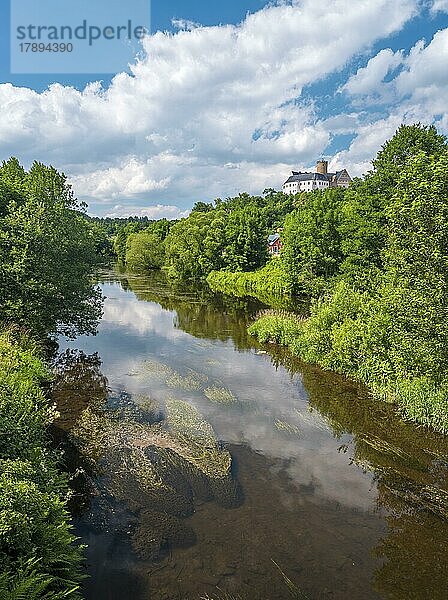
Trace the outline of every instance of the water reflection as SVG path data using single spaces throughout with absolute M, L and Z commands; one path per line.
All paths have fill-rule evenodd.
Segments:
M 116 410 L 120 399 L 130 399 L 138 411 L 142 408 L 141 397 L 149 397 L 164 405 L 170 398 L 185 402 L 206 419 L 230 450 L 245 499 L 228 510 L 193 491 L 198 501 L 183 522 L 187 543 L 160 534 L 172 551 L 155 565 L 145 542 L 136 556 L 131 550 L 132 535 L 126 528 L 135 516 L 126 512 L 130 499 L 129 489 L 112 503 L 108 525 L 93 530 L 86 516 L 79 519 L 78 528 L 89 544 L 92 578 L 85 589 L 89 598 L 195 598 L 216 592 L 216 586 L 250 599 L 289 598 L 272 558 L 312 598 L 389 598 L 442 599 L 447 593 L 447 440 L 399 421 L 390 406 L 374 402 L 365 389 L 345 379 L 304 364 L 274 346 L 262 348 L 247 335 L 246 324 L 262 306 L 258 302 L 215 295 L 206 290 L 172 289 L 158 276 L 150 278 L 131 277 L 102 284 L 107 299 L 98 337 L 78 339 L 74 344 L 88 355 L 97 351 L 103 360 L 102 373 L 91 369 L 92 383 L 81 377 L 72 388 L 73 396 L 66 422 L 71 429 L 86 407 L 81 390 L 86 383 L 87 396 L 104 402 L 104 375 L 109 381 L 108 410 Z M 91 515 L 102 513 L 101 502 L 111 493 L 103 488 L 90 504 Z M 149 509 L 146 515 L 140 509 L 135 525 L 161 524 Z M 118 571 L 129 583 L 129 594 L 113 591 Z M 157 412 L 143 422 L 163 419 Z M 123 417 L 113 435 L 122 434 Z M 120 450 L 115 472 L 124 457 Z M 181 480 L 178 473 L 170 482 Z M 112 554 L 105 562 L 104 552 Z

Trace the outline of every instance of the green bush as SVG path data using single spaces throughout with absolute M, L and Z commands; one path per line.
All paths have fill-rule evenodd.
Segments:
M 67 481 L 58 468 L 58 456 L 48 448 L 47 428 L 54 418 L 54 413 L 43 393 L 42 386 L 49 378 L 49 374 L 38 354 L 37 348 L 23 336 L 8 332 L 0 335 L 0 562 L 2 570 L 0 577 L 0 594 L 9 589 L 10 597 L 14 599 L 13 590 L 26 590 L 29 582 L 33 580 L 42 592 L 39 598 L 78 597 L 77 589 L 80 576 L 81 550 L 74 544 L 75 539 L 69 524 L 69 515 L 65 506 L 68 493 Z M 31 571 L 23 566 L 31 563 L 35 566 Z
M 212 271 L 207 278 L 207 282 L 212 290 L 231 294 L 241 296 L 251 295 L 256 297 L 265 298 L 270 296 L 277 297 L 291 294 L 291 287 L 290 282 L 286 275 L 281 259 L 277 258 L 272 258 L 266 265 L 257 271 L 247 272 Z
M 303 324 L 301 318 L 294 314 L 289 314 L 285 312 L 266 311 L 249 328 L 249 333 L 257 337 L 262 342 L 266 342 L 275 343 L 291 347 L 301 335 Z
M 249 328 L 249 333 L 262 342 L 274 342 L 288 347 L 292 353 L 305 361 L 318 364 L 324 368 L 346 374 L 368 385 L 378 399 L 395 403 L 405 419 L 429 426 L 443 433 L 448 433 L 448 378 L 440 379 L 430 375 L 416 375 L 417 367 L 410 364 L 404 373 L 399 368 L 404 358 L 400 353 L 407 353 L 409 348 L 394 344 L 393 337 L 395 323 L 381 294 L 375 301 L 366 294 L 354 291 L 345 282 L 338 282 L 333 293 L 313 303 L 310 316 L 306 319 L 286 313 L 270 311 L 260 316 Z
M 441 383 L 437 383 L 427 377 L 421 377 L 408 380 L 402 380 L 397 382 L 395 396 L 400 410 L 407 419 L 420 423 L 426 424 L 443 433 L 448 435 L 448 379 L 445 378 Z

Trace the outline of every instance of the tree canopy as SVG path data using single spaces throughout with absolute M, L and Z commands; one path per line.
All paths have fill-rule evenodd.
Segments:
M 63 333 L 67 335 L 93 332 L 101 312 L 101 295 L 92 283 L 93 270 L 98 263 L 95 233 L 83 213 L 83 206 L 78 203 L 65 176 L 51 167 L 35 162 L 27 173 L 15 158 L 1 164 L 0 171 L 0 319 L 4 324 L 19 324 L 40 335 Z

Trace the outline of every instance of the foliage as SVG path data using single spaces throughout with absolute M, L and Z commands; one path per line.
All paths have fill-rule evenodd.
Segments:
M 125 261 L 130 270 L 136 272 L 147 272 L 153 269 L 159 269 L 163 266 L 165 259 L 165 246 L 164 241 L 170 229 L 170 223 L 165 219 L 153 223 L 147 228 L 137 233 L 131 233 L 127 239 L 126 246 Z
M 212 271 L 225 270 L 239 272 L 255 270 L 265 265 L 267 260 L 266 239 L 272 228 L 280 226 L 288 212 L 293 208 L 292 199 L 268 189 L 264 196 L 251 196 L 243 194 L 225 201 L 217 200 L 214 207 L 198 203 L 188 218 L 181 221 L 173 227 L 167 239 L 167 260 L 165 265 L 168 275 L 173 278 L 198 280 L 206 277 Z
M 256 322 L 249 327 L 249 333 L 257 337 L 259 341 L 264 343 L 268 342 L 275 343 L 287 346 L 291 346 L 300 334 L 302 323 L 300 317 L 292 313 L 272 311 L 268 311 L 258 317 Z
M 16 572 L 6 572 L 0 573 L 0 600 L 63 600 L 69 598 L 74 599 L 76 590 L 71 589 L 60 591 L 53 591 L 54 583 L 54 578 L 46 575 L 39 572 L 39 562 L 34 560 L 30 560 L 25 563 L 23 567 L 19 567 Z
M 274 296 L 290 295 L 291 291 L 291 287 L 290 280 L 287 278 L 283 264 L 279 258 L 272 258 L 266 265 L 257 271 L 245 272 L 212 271 L 207 278 L 207 282 L 212 289 L 240 296 L 250 295 L 262 298 L 270 296 Z
M 342 207 L 343 219 L 339 226 L 341 248 L 345 256 L 338 273 L 327 272 L 323 276 L 325 293 L 313 301 L 309 319 L 302 321 L 294 317 L 272 314 L 263 316 L 248 330 L 262 341 L 275 341 L 290 347 L 293 353 L 305 360 L 354 377 L 368 384 L 377 397 L 395 402 L 405 418 L 429 425 L 442 432 L 448 432 L 448 324 L 448 150 L 443 137 L 436 134 L 435 129 L 416 125 L 399 129 L 395 137 L 383 147 L 374 163 L 374 170 L 346 193 L 346 201 Z M 300 209 L 290 217 L 291 234 L 301 237 L 302 226 L 307 235 L 310 221 L 296 219 Z M 296 282 L 310 273 L 304 260 L 295 262 L 294 278 Z M 301 240 L 296 246 L 307 245 Z
M 135 223 L 139 225 L 140 229 L 146 229 L 153 221 L 146 216 L 141 217 L 137 216 L 130 216 L 128 217 L 89 217 L 90 220 L 103 230 L 109 239 L 116 235 L 120 229 L 130 223 Z
M 293 209 L 293 198 L 271 190 L 266 190 L 263 196 L 252 196 L 244 194 L 223 201 L 218 199 L 213 203 L 197 202 L 188 217 L 177 222 L 162 220 L 155 222 L 142 231 L 139 223 L 129 223 L 118 231 L 115 238 L 114 247 L 117 255 L 132 271 L 143 272 L 163 267 L 171 279 L 197 281 L 205 278 L 212 270 L 251 271 L 262 267 L 267 261 L 266 242 L 267 235 L 274 229 L 281 226 L 287 213 Z
M 94 220 L 86 215 L 84 215 L 90 229 L 91 235 L 93 239 L 94 249 L 99 259 L 106 263 L 110 261 L 114 256 L 113 243 L 106 230 L 98 220 Z
M 142 232 L 131 234 L 127 240 L 126 259 L 126 264 L 131 271 L 136 272 L 147 272 L 153 269 L 159 269 L 164 265 L 165 253 L 163 241 L 156 235 L 145 230 Z
M 434 126 L 424 126 L 418 124 L 409 126 L 401 125 L 393 138 L 385 143 L 373 163 L 373 168 L 363 180 L 356 180 L 346 192 L 346 199 L 342 210 L 343 214 L 340 229 L 344 257 L 341 269 L 345 279 L 357 287 L 364 289 L 370 289 L 383 269 L 383 251 L 386 244 L 389 227 L 386 213 L 392 197 L 402 177 L 403 170 L 418 153 L 423 151 L 427 156 L 438 156 L 446 147 L 445 137 L 438 134 Z
M 331 188 L 324 191 L 307 194 L 297 209 L 286 217 L 283 235 L 284 247 L 282 253 L 282 258 L 288 276 L 293 283 L 293 293 L 302 293 L 314 295 L 320 293 L 325 287 L 327 281 L 337 274 L 339 268 L 343 258 L 339 228 L 342 218 L 342 205 L 345 198 L 345 190 L 341 188 Z
M 388 239 L 384 254 L 384 260 L 386 272 L 381 292 L 382 302 L 393 319 L 393 336 L 391 340 L 391 353 L 395 370 L 405 377 L 426 374 L 436 377 L 446 371 L 448 358 L 448 173 L 448 149 L 437 158 L 421 152 L 411 160 L 403 171 L 396 193 L 387 209 L 388 229 Z
M 113 248 L 115 253 L 117 257 L 120 262 L 124 263 L 126 259 L 126 255 L 127 243 L 129 236 L 142 230 L 141 223 L 135 222 L 130 222 L 118 229 L 117 233 L 113 239 Z
M 193 280 L 199 280 L 216 265 L 221 267 L 223 247 L 222 232 L 217 223 L 221 216 L 213 211 L 195 211 L 188 218 L 180 221 L 172 227 L 165 241 L 166 257 L 165 268 L 169 277 L 174 279 Z M 221 235 L 215 238 L 212 233 L 217 229 L 221 231 Z
M 55 415 L 43 394 L 42 387 L 49 378 L 49 373 L 38 355 L 37 349 L 28 339 L 16 333 L 8 332 L 0 335 L 0 562 L 2 569 L 0 576 L 0 597 L 11 598 L 31 597 L 55 600 L 62 598 L 79 598 L 77 591 L 80 578 L 81 550 L 74 545 L 75 538 L 68 523 L 69 517 L 65 504 L 68 492 L 67 480 L 58 471 L 58 457 L 48 449 L 46 429 L 53 420 Z
M 262 212 L 255 203 L 250 203 L 236 210 L 231 210 L 225 221 L 225 247 L 223 253 L 225 267 L 232 271 L 253 270 L 263 265 L 266 261 L 267 256 L 266 247 L 266 236 L 265 232 L 266 226 L 263 217 Z
M 91 278 L 98 259 L 94 232 L 81 211 L 83 207 L 76 201 L 64 175 L 59 173 L 55 169 L 36 162 L 27 173 L 15 159 L 11 159 L 0 166 L 0 322 L 19 324 L 42 336 L 61 333 L 68 335 L 92 332 L 101 313 L 101 294 L 92 284 Z

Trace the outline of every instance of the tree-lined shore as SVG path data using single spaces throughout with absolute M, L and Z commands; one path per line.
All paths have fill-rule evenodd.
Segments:
M 63 471 L 61 453 L 54 448 L 49 429 L 57 416 L 48 392 L 53 376 L 49 365 L 52 345 L 59 333 L 73 337 L 81 333 L 93 333 L 101 313 L 101 294 L 93 283 L 94 270 L 102 259 L 98 243 L 102 234 L 86 217 L 82 206 L 76 200 L 64 176 L 51 167 L 35 162 L 28 172 L 13 158 L 0 166 L 0 481 L 0 598 L 41 598 L 46 600 L 79 599 L 83 554 L 73 534 L 66 505 L 69 495 L 68 477 Z
M 131 269 L 142 272 L 161 267 L 172 280 L 207 281 L 213 289 L 239 295 L 255 295 L 275 307 L 273 298 L 290 294 L 312 301 L 309 318 L 270 313 L 251 326 L 250 332 L 261 340 L 282 343 L 303 359 L 350 376 L 367 384 L 377 398 L 396 403 L 404 417 L 443 432 L 448 431 L 447 326 L 448 286 L 448 145 L 445 137 L 437 133 L 435 127 L 418 125 L 400 127 L 393 138 L 386 142 L 373 161 L 371 170 L 362 178 L 356 179 L 348 189 L 337 188 L 290 196 L 268 190 L 261 197 L 244 194 L 211 204 L 197 203 L 188 217 L 176 223 L 153 223 L 144 231 L 131 233 L 121 245 L 121 257 Z M 266 247 L 267 236 L 274 231 L 280 231 L 283 245 L 280 257 L 269 258 Z

